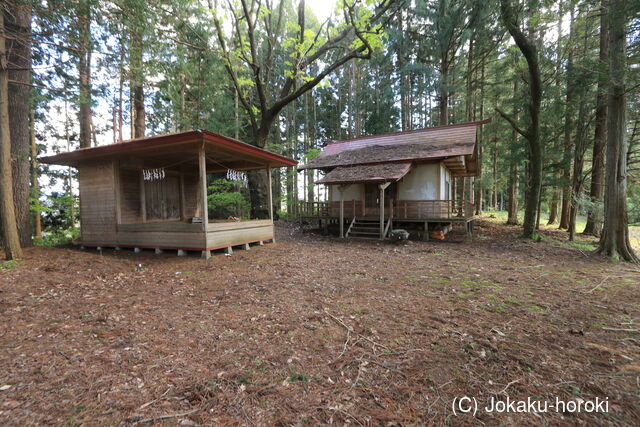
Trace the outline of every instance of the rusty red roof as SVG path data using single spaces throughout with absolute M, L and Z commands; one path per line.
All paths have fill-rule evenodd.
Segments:
M 68 165 L 74 166 L 86 160 L 93 160 L 114 155 L 127 154 L 142 156 L 146 153 L 152 153 L 158 149 L 163 148 L 180 152 L 184 151 L 184 146 L 179 144 L 191 141 L 203 141 L 208 145 L 226 148 L 258 158 L 274 167 L 293 166 L 298 165 L 296 161 L 280 155 L 234 139 L 205 130 L 193 130 L 183 132 L 159 135 L 122 141 L 118 143 L 94 147 L 81 148 L 74 151 L 61 153 L 56 155 L 38 158 L 41 163 Z

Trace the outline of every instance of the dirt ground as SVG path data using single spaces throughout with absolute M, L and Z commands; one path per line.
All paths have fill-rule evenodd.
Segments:
M 76 248 L 28 248 L 25 261 L 0 268 L 0 424 L 5 425 L 365 425 L 451 424 L 456 425 L 578 425 L 640 425 L 640 269 L 627 263 L 613 263 L 561 242 L 565 232 L 545 231 L 542 243 L 518 239 L 519 229 L 484 220 L 478 223 L 473 241 L 454 236 L 449 241 L 400 244 L 342 240 L 305 231 L 292 224 L 278 224 L 276 243 L 229 255 L 217 254 L 209 260 L 148 252 L 80 250 Z M 526 400 L 555 404 L 556 398 L 578 404 L 607 399 L 608 413 L 577 413 L 552 409 L 542 413 L 500 413 L 483 410 L 492 400 Z M 453 413 L 452 400 L 465 396 L 477 399 L 477 414 Z

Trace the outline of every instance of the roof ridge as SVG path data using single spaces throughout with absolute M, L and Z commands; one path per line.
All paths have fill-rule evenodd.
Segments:
M 359 137 L 341 140 L 335 140 L 327 142 L 325 146 L 336 144 L 340 144 L 364 139 L 374 139 L 382 137 L 386 137 L 394 135 L 401 135 L 410 134 L 433 130 L 439 129 L 470 126 L 475 125 L 475 126 L 489 123 L 493 120 L 490 116 L 489 118 L 483 120 L 444 125 L 425 128 L 396 132 L 390 132 L 381 134 L 361 136 Z

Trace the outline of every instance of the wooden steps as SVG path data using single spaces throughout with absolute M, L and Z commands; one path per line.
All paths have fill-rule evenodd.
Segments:
M 345 236 L 351 238 L 372 239 L 380 239 L 380 229 L 379 220 L 371 219 L 360 219 L 356 218 Z

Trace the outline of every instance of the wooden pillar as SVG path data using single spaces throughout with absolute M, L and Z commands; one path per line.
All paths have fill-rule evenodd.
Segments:
M 146 205 L 145 183 L 143 172 L 141 170 L 140 175 L 140 190 L 141 214 L 143 224 L 147 220 Z
M 272 184 L 272 176 L 271 169 L 268 165 L 267 169 L 268 193 L 269 215 L 270 220 L 273 222 L 273 205 Z
M 199 166 L 200 192 L 202 227 L 203 232 L 207 232 L 208 217 L 207 194 L 207 182 L 206 163 L 205 148 L 204 143 L 200 146 L 198 154 Z
M 391 184 L 388 182 L 379 184 L 380 194 L 379 206 L 380 220 L 380 240 L 384 239 L 384 232 L 385 226 L 384 221 L 385 189 Z
M 201 208 L 202 228 L 205 248 L 207 244 L 208 212 L 207 187 L 206 158 L 205 145 L 204 141 L 199 148 L 198 154 L 199 166 L 200 190 Z M 202 258 L 208 259 L 211 255 L 210 250 L 202 250 Z
M 381 184 L 380 186 L 380 197 L 379 204 L 380 224 L 379 223 L 380 231 L 380 239 L 384 239 L 384 207 L 385 203 L 384 202 L 384 197 L 385 189 Z
M 338 188 L 340 195 L 340 203 L 339 222 L 340 238 L 344 238 L 344 186 L 340 185 Z

